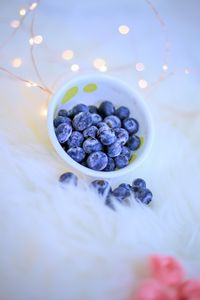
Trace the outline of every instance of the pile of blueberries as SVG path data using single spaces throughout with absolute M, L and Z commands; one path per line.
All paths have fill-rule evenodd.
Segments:
M 115 109 L 114 105 L 109 101 L 103 101 L 98 108 L 92 105 L 88 106 L 84 104 L 78 104 L 68 111 L 64 109 L 60 109 L 54 120 L 54 125 L 56 137 L 63 148 L 72 159 L 86 167 L 98 171 L 113 171 L 117 168 L 120 169 L 125 167 L 128 165 L 134 151 L 138 149 L 141 143 L 140 139 L 136 134 L 139 129 L 139 125 L 138 121 L 130 116 L 130 112 L 128 108 L 124 106 Z
M 139 178 L 138 178 L 133 181 L 132 185 L 125 183 L 120 184 L 118 187 L 113 190 L 108 182 L 104 180 L 96 180 L 92 182 L 91 181 L 90 187 L 96 191 L 99 195 L 105 199 L 105 204 L 114 209 L 114 205 L 113 200 L 116 200 L 123 204 L 123 203 L 126 204 L 128 199 L 132 196 L 139 202 L 144 204 L 147 205 L 152 201 L 153 195 L 151 191 L 146 187 L 146 183 L 143 179 Z M 76 175 L 70 172 L 69 172 L 62 174 L 59 179 L 60 182 L 64 184 L 72 184 L 76 186 L 77 186 L 78 182 L 78 179 Z

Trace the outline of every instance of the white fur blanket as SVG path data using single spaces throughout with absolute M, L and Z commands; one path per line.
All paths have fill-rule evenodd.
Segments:
M 146 257 L 151 254 L 168 254 L 176 256 L 184 265 L 188 276 L 200 276 L 200 220 L 199 216 L 200 206 L 200 201 L 198 193 L 198 183 L 200 179 L 199 168 L 199 157 L 189 141 L 178 129 L 161 120 L 162 110 L 157 109 L 155 105 L 151 105 L 157 130 L 155 142 L 151 154 L 142 166 L 130 177 L 117 179 L 112 185 L 122 182 L 131 182 L 132 178 L 141 177 L 145 178 L 154 194 L 154 199 L 151 207 L 144 207 L 136 204 L 132 207 L 118 207 L 118 211 L 114 212 L 105 206 L 92 192 L 81 187 L 76 189 L 70 188 L 63 190 L 58 183 L 58 176 L 68 169 L 55 153 L 47 137 L 46 122 L 45 118 L 39 115 L 41 107 L 41 95 L 35 93 L 35 99 L 29 95 L 25 100 L 18 98 L 20 94 L 16 88 L 15 92 L 19 104 L 15 108 L 12 103 L 12 98 L 6 102 L 1 98 L 1 157 L 0 234 L 0 279 L 1 300 L 46 299 L 50 300 L 63 299 L 77 300 L 82 299 L 92 300 L 105 299 L 111 300 L 126 299 L 146 271 Z

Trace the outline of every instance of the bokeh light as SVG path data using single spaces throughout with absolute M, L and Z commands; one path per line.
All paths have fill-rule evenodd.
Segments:
M 93 66 L 97 69 L 98 69 L 106 65 L 106 61 L 102 58 L 96 58 L 93 62 Z
M 135 67 L 138 72 L 139 70 L 139 72 L 144 70 L 144 68 L 145 68 L 143 63 L 137 63 Z
M 62 57 L 64 60 L 71 60 L 74 56 L 74 52 L 71 50 L 65 50 L 64 52 L 63 50 Z
M 23 16 L 26 14 L 26 9 L 22 8 L 23 9 L 20 9 L 19 13 L 22 17 Z
M 146 80 L 142 79 L 138 81 L 138 84 L 141 89 L 143 89 L 147 88 L 148 84 Z
M 20 58 L 14 58 L 11 63 L 11 65 L 15 68 L 19 68 L 22 64 L 22 59 Z
M 38 35 L 33 38 L 34 44 L 38 44 L 38 45 L 42 43 L 43 41 L 43 37 L 40 35 Z
M 78 64 L 74 64 L 72 65 L 71 66 L 71 71 L 75 72 L 79 71 L 80 67 Z
M 18 20 L 13 20 L 10 22 L 10 26 L 13 28 L 18 28 L 20 25 L 20 21 Z
M 130 29 L 127 25 L 120 25 L 118 29 L 119 32 L 123 35 L 125 35 L 129 33 Z
M 38 5 L 37 2 L 33 2 L 30 6 L 29 8 L 30 10 L 34 10 L 37 6 Z

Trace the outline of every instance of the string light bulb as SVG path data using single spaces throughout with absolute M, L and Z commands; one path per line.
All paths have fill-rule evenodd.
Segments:
M 100 69 L 97 69 L 101 72 L 106 72 L 108 68 L 106 67 L 108 66 L 104 65 L 98 68 Z
M 38 86 L 37 83 L 30 81 L 29 81 L 24 84 L 28 87 L 37 87 Z
M 11 65 L 15 68 L 19 68 L 22 64 L 22 59 L 20 58 L 14 58 L 11 63 Z
M 122 33 L 120 34 L 125 35 L 129 33 L 130 29 L 127 25 L 120 25 L 118 29 L 119 33 Z
M 106 65 L 106 63 L 104 59 L 100 58 L 96 58 L 93 63 L 93 66 L 97 69 L 98 69 Z
M 47 111 L 48 113 L 47 108 L 43 108 L 40 113 L 42 115 L 40 116 L 46 117 L 47 115 Z
M 40 35 L 38 35 L 29 39 L 29 44 L 32 45 L 37 44 L 38 45 L 42 43 L 43 41 L 43 37 Z
M 18 20 L 13 20 L 10 22 L 10 26 L 13 28 L 18 28 L 20 25 L 20 21 Z
M 22 16 L 26 15 L 26 9 L 22 8 L 22 10 L 21 8 L 19 12 L 20 16 Z
M 29 39 L 29 44 L 32 45 L 34 44 L 34 39 L 32 38 Z
M 184 72 L 187 76 L 190 72 L 191 71 L 187 68 L 185 68 Z
M 164 71 L 167 71 L 168 69 L 168 67 L 165 63 L 162 68 L 163 68 Z
M 29 9 L 32 10 L 33 10 L 37 7 L 38 3 L 37 2 L 33 2 L 30 6 Z
M 71 60 L 74 56 L 74 52 L 71 50 L 65 50 L 64 52 L 63 50 L 62 57 L 64 60 Z
M 146 80 L 142 79 L 140 80 L 139 80 L 138 84 L 141 89 L 143 89 L 147 88 L 148 84 Z
M 137 63 L 135 67 L 137 71 L 139 71 L 140 72 L 144 70 L 144 68 L 145 68 L 143 63 Z
M 38 45 L 42 43 L 43 41 L 43 37 L 40 35 L 38 35 L 33 38 L 34 44 L 37 44 Z
M 75 64 L 71 65 L 71 69 L 70 67 L 71 71 L 75 72 L 79 71 L 80 67 L 78 64 Z

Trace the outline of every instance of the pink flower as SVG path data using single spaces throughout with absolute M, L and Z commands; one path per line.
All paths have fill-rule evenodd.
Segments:
M 134 296 L 133 300 L 179 300 L 178 294 L 176 290 L 176 289 L 169 287 L 164 286 L 163 284 L 158 281 L 154 279 L 149 279 L 151 280 L 146 280 L 139 288 L 136 292 L 135 296 Z
M 180 290 L 179 292 L 180 296 L 180 300 L 200 300 L 200 280 L 194 279 L 190 280 L 189 280 L 182 282 L 184 283 L 180 286 Z
M 150 269 L 154 278 L 159 281 L 165 285 L 170 286 L 174 286 L 178 285 L 183 281 L 184 277 L 184 273 L 183 269 L 179 263 L 173 257 L 167 256 L 151 256 L 150 259 Z

